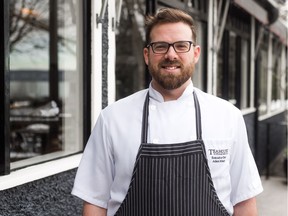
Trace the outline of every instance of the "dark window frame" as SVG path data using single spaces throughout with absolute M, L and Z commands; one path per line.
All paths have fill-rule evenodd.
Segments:
M 83 1 L 83 39 L 83 84 L 84 82 L 83 88 L 84 86 L 83 93 L 83 150 L 90 136 L 91 130 L 91 82 L 92 60 L 91 49 L 92 43 L 92 36 L 91 38 L 92 33 L 91 24 L 92 20 L 91 19 L 92 15 L 91 13 L 92 9 L 91 5 L 91 1 Z
M 9 116 L 10 102 L 10 93 L 9 85 L 10 87 L 9 68 L 9 1 L 0 1 L 0 27 L 2 34 L 0 34 L 0 71 L 2 71 L 0 75 L 1 90 L 0 93 L 0 122 L 1 120 L 0 129 L 0 175 L 6 175 L 10 174 L 10 120 Z M 90 135 L 91 127 L 91 58 L 92 60 L 91 53 L 91 1 L 83 1 L 83 24 L 83 53 L 82 57 L 83 65 L 83 105 L 83 150 Z M 56 158 L 51 160 L 56 160 Z
M 0 72 L 1 70 L 0 77 L 1 86 L 0 97 L 0 123 L 1 121 L 0 128 L 0 175 L 9 174 L 10 172 L 10 145 L 9 138 L 10 134 L 9 121 L 9 66 L 9 1 L 0 1 L 0 28 L 2 33 L 0 35 Z

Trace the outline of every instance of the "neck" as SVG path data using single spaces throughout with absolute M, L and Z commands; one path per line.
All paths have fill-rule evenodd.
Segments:
M 159 92 L 162 96 L 165 102 L 168 101 L 176 100 L 182 95 L 186 88 L 191 82 L 191 81 L 189 78 L 183 85 L 176 89 L 169 90 L 165 89 L 159 85 L 156 81 L 152 80 L 152 87 Z

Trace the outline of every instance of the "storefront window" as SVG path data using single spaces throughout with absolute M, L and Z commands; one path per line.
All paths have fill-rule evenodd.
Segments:
M 143 54 L 143 50 L 145 38 L 144 24 L 145 10 L 145 2 L 142 0 L 136 2 L 135 5 L 133 1 L 125 1 L 123 2 L 120 20 L 120 24 L 117 30 L 116 35 L 116 99 L 119 99 L 129 95 L 141 89 L 145 88 L 149 79 L 147 76 Z
M 41 0 L 10 0 L 10 150 L 11 168 L 20 166 L 26 162 L 50 159 L 60 156 L 71 154 L 81 150 L 83 145 L 83 126 L 82 122 L 83 114 L 82 107 L 83 101 L 83 71 L 81 63 L 82 59 L 82 2 L 75 0 L 51 0 L 47 1 Z
M 236 62 L 237 58 L 236 51 L 236 36 L 237 36 L 234 32 L 230 31 L 226 31 L 224 35 L 222 46 L 220 48 L 218 52 L 217 69 L 217 96 L 229 101 L 233 104 L 236 105 L 237 101 L 236 94 Z

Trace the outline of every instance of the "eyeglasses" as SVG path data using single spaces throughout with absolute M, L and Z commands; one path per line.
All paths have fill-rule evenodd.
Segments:
M 166 54 L 171 46 L 173 47 L 176 53 L 185 53 L 190 51 L 191 47 L 191 45 L 195 46 L 195 44 L 191 41 L 178 41 L 173 43 L 161 42 L 153 42 L 149 44 L 146 46 L 147 48 L 151 47 L 153 52 L 156 54 Z

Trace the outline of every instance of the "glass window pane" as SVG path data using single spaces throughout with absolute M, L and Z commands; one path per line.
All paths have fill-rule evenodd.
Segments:
M 32 158 L 38 156 L 39 160 L 43 159 L 45 154 L 45 159 L 65 155 L 79 151 L 82 147 L 82 103 L 83 93 L 82 76 L 83 74 L 81 62 L 82 52 L 82 20 L 81 3 L 76 0 L 15 0 L 10 0 L 10 98 L 11 162 Z
M 143 50 L 145 38 L 144 26 L 145 8 L 145 0 L 140 0 L 135 3 L 127 1 L 123 1 L 121 13 L 120 22 L 119 28 L 117 28 L 116 37 L 116 99 L 119 99 L 129 95 L 137 91 L 138 90 L 143 89 L 146 85 L 147 74 L 145 72 L 145 64 L 143 58 Z
M 259 95 L 259 107 L 260 115 L 266 114 L 268 110 L 267 103 L 267 84 L 268 80 L 267 76 L 268 66 L 268 54 L 267 50 L 263 50 L 265 49 L 259 51 L 260 58 L 259 75 L 259 85 L 260 90 Z
M 281 82 L 283 74 L 281 72 L 281 67 L 282 63 L 281 62 L 282 46 L 281 44 L 276 42 L 277 41 L 273 41 L 273 46 L 272 65 L 272 96 L 271 107 L 271 111 L 281 108 Z
M 250 105 L 250 93 L 249 91 L 250 89 L 249 84 L 250 86 L 249 71 L 249 51 L 248 40 L 242 39 L 241 43 L 242 48 L 241 49 L 241 104 L 241 109 L 248 108 Z
M 237 101 L 235 93 L 236 85 L 236 34 L 232 32 L 229 32 L 229 67 L 228 72 L 229 70 L 228 81 L 228 98 L 231 103 L 235 105 Z

